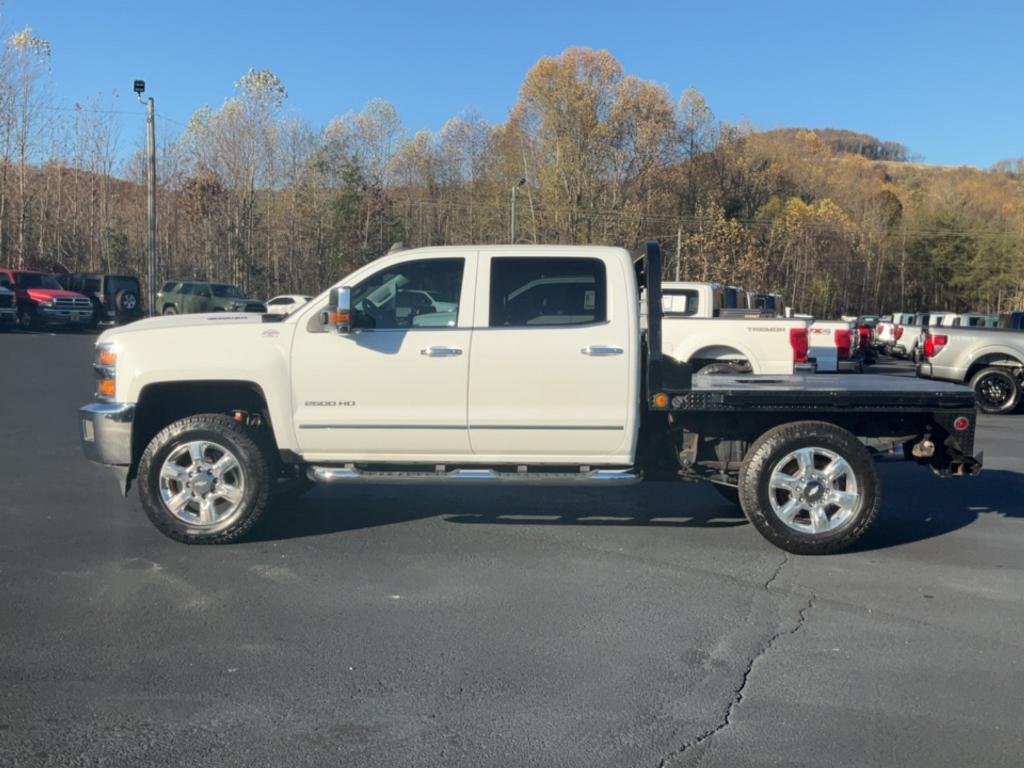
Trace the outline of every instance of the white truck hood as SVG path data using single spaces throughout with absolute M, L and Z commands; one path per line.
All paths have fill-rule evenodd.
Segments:
M 189 314 L 160 316 L 137 321 L 124 326 L 109 329 L 99 336 L 98 342 L 102 342 L 114 336 L 143 331 L 158 331 L 182 328 L 217 327 L 264 323 L 262 315 L 255 313 L 227 312 L 218 312 L 206 314 Z M 275 322 L 267 325 L 273 326 Z

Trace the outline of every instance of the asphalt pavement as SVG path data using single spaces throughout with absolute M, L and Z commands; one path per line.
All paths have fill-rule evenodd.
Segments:
M 75 410 L 92 398 L 91 335 L 0 333 L 0 766 L 652 766 L 1019 766 L 1024 752 L 1024 416 L 983 418 L 979 439 L 987 467 L 979 478 L 941 481 L 917 466 L 883 465 L 885 499 L 877 525 L 855 552 L 820 558 L 791 557 L 767 544 L 714 490 L 699 485 L 658 483 L 619 489 L 318 488 L 302 499 L 276 505 L 249 539 L 228 547 L 186 547 L 166 539 L 148 523 L 134 495 L 121 499 L 112 476 L 81 458 Z

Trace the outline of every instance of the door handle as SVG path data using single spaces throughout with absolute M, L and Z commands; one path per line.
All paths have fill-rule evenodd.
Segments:
M 460 348 L 439 346 L 432 346 L 420 349 L 420 354 L 429 357 L 452 357 L 461 355 L 464 351 Z
M 620 347 L 616 347 L 601 345 L 590 345 L 581 349 L 582 354 L 590 356 L 613 356 L 623 354 L 624 350 Z

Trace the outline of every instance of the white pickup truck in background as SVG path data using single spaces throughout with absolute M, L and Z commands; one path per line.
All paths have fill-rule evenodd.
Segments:
M 861 372 L 863 368 L 862 363 L 856 358 L 857 348 L 857 332 L 854 323 L 841 320 L 830 321 L 810 318 L 811 324 L 808 329 L 809 339 L 809 357 L 819 373 L 852 372 Z M 796 315 L 797 318 L 809 316 Z
M 809 322 L 802 318 L 779 318 L 764 310 L 726 307 L 728 289 L 713 283 L 671 281 L 662 284 L 663 338 L 665 354 L 692 366 L 694 371 L 710 375 L 743 373 L 787 375 L 797 370 L 811 370 L 806 351 L 806 332 Z

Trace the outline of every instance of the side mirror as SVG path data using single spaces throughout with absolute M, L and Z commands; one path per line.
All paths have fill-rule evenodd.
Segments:
M 337 287 L 331 289 L 329 296 L 329 306 L 326 312 L 326 325 L 330 326 L 336 334 L 347 334 L 351 332 L 352 328 L 351 287 Z

